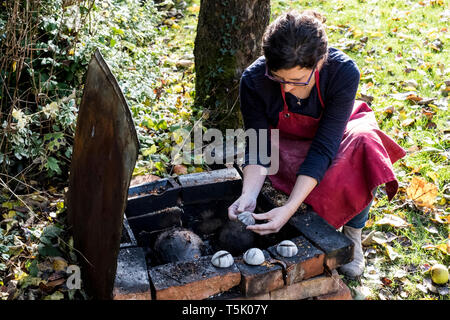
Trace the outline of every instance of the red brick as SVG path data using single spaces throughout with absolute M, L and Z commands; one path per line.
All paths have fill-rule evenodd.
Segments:
M 241 291 L 244 296 L 258 296 L 269 292 L 284 286 L 283 274 L 281 266 L 277 264 L 272 264 L 268 262 L 270 255 L 266 250 L 263 250 L 266 260 L 262 265 L 256 266 L 252 266 L 245 263 L 242 257 L 236 258 L 236 264 L 241 273 Z
M 332 276 L 324 275 L 317 276 L 313 278 L 292 284 L 280 289 L 270 292 L 271 300 L 299 300 L 322 295 L 338 291 L 339 281 L 339 275 L 334 269 Z
M 270 295 L 270 293 L 266 293 L 262 294 L 253 296 L 245 297 L 247 296 L 241 296 L 229 299 L 232 300 L 271 300 Z
M 341 280 L 343 279 L 339 279 L 338 291 L 334 292 L 336 293 L 331 293 L 319 296 L 314 298 L 316 300 L 353 300 L 352 297 L 351 292 L 347 285 Z
M 224 292 L 235 286 L 239 285 L 241 278 L 241 274 L 235 264 L 228 268 L 215 268 L 210 261 L 212 256 L 205 256 L 193 261 L 182 261 L 158 266 L 150 269 L 149 274 L 156 293 L 156 300 L 195 300 L 204 299 L 221 292 Z
M 286 264 L 286 284 L 288 285 L 308 279 L 324 272 L 324 259 L 325 255 L 324 252 L 318 249 L 302 236 L 300 236 L 295 238 L 291 239 L 298 247 L 298 252 L 295 256 L 288 258 L 283 257 L 279 255 L 276 250 L 276 245 L 267 249 L 275 259 L 282 261 Z

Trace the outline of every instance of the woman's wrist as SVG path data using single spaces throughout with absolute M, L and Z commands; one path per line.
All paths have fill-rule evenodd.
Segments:
M 303 175 L 299 175 L 297 178 L 296 183 L 288 199 L 284 205 L 287 210 L 291 213 L 294 214 L 303 202 L 304 200 L 314 188 L 317 184 L 317 180 L 311 177 Z
M 292 202 L 286 202 L 283 206 L 286 210 L 292 216 L 297 210 L 300 206 L 302 202 L 298 203 L 299 204 Z
M 254 191 L 242 191 L 241 196 L 243 196 L 254 199 L 256 200 L 258 196 L 259 193 L 257 193 Z
M 265 168 L 261 166 L 257 165 L 249 165 L 244 168 L 243 173 L 243 183 L 242 196 L 247 196 L 252 198 L 257 199 L 265 180 L 266 176 Z

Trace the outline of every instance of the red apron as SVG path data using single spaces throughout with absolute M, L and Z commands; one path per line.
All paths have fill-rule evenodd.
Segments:
M 315 212 L 336 228 L 341 227 L 364 209 L 373 198 L 371 190 L 382 184 L 386 184 L 386 191 L 389 202 L 395 195 L 398 188 L 398 183 L 394 174 L 392 164 L 406 155 L 405 151 L 393 140 L 379 129 L 373 111 L 365 102 L 356 100 L 337 154 L 325 174 L 322 180 L 303 201 L 312 207 Z M 285 93 L 281 85 L 284 108 L 279 114 L 277 129 L 279 129 L 279 145 L 272 139 L 272 148 L 279 148 L 279 169 L 275 175 L 268 175 L 273 187 L 285 193 L 290 194 L 296 182 L 298 169 L 307 156 L 308 151 L 319 125 L 322 114 L 318 119 L 305 115 L 289 112 L 285 97 Z M 319 83 L 319 74 L 316 69 L 315 76 L 315 83 L 322 108 L 325 108 L 321 94 Z

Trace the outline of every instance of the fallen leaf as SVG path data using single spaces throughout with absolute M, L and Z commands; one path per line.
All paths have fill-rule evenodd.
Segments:
M 420 266 L 421 271 L 424 273 L 426 273 L 430 271 L 431 269 L 431 265 L 428 263 L 424 263 L 424 264 Z
M 402 83 L 402 85 L 403 87 L 416 88 L 418 87 L 418 85 L 417 81 L 413 80 L 407 80 Z
M 434 222 L 444 224 L 450 224 L 450 215 L 445 213 L 446 212 L 439 211 L 435 211 L 434 213 L 434 217 L 430 219 Z
M 391 261 L 394 261 L 397 257 L 398 259 L 399 254 L 390 246 L 384 242 L 383 247 L 385 247 L 387 255 Z
M 406 97 L 406 100 L 415 101 L 413 102 L 418 102 L 422 100 L 423 100 L 423 98 L 418 96 L 414 93 L 410 94 Z
M 39 271 L 43 272 L 48 271 L 53 271 L 53 267 L 52 266 L 48 261 L 43 261 L 45 262 L 38 263 L 37 266 L 39 270 Z
M 360 97 L 357 99 L 365 102 L 370 106 L 372 102 L 374 99 L 374 97 L 372 96 L 361 93 L 360 92 Z
M 449 294 L 449 287 L 447 286 L 436 286 L 436 288 L 438 292 L 440 295 L 444 295 L 444 296 Z
M 421 284 L 417 284 L 416 287 L 418 289 L 424 293 L 428 293 L 427 287 L 425 287 L 425 286 Z
M 398 238 L 398 236 L 391 232 L 388 232 L 385 234 L 387 238 L 387 241 L 388 243 L 393 241 L 394 240 Z
M 368 248 L 368 249 L 364 251 L 364 256 L 367 257 L 370 255 L 376 255 L 377 251 L 376 249 L 372 248 Z
M 416 71 L 416 69 L 407 67 L 407 68 L 404 69 L 404 72 L 407 74 L 411 72 Z
M 372 294 L 371 290 L 369 287 L 362 285 L 354 288 L 355 295 L 354 299 L 357 300 L 364 300 Z
M 383 277 L 380 279 L 385 286 L 390 286 L 392 284 L 392 280 L 386 277 Z
M 395 215 L 389 214 L 387 214 L 383 216 L 383 218 L 375 222 L 375 225 L 389 225 L 393 227 L 398 227 L 398 228 L 410 226 L 411 225 L 401 218 Z
M 430 130 L 435 129 L 437 128 L 437 124 L 431 121 L 428 121 L 426 125 L 425 126 L 426 128 Z
M 183 59 L 176 62 L 176 64 L 177 67 L 187 68 L 193 65 L 194 63 L 194 62 L 190 60 L 185 60 Z
M 383 113 L 390 115 L 394 113 L 395 109 L 394 110 L 394 106 L 390 106 L 386 107 L 383 111 Z
M 402 101 L 407 100 L 407 98 L 412 96 L 416 94 L 414 93 L 416 92 L 410 91 L 407 92 L 391 94 L 389 95 L 394 99 Z
M 423 284 L 428 290 L 429 291 L 435 293 L 437 293 L 437 290 L 435 285 L 433 284 L 431 279 L 429 278 L 427 278 L 423 280 Z
M 60 300 L 64 299 L 64 294 L 62 292 L 58 291 L 55 292 L 51 295 L 45 297 L 44 300 Z
M 382 232 L 378 231 L 373 231 L 362 241 L 362 245 L 364 246 L 368 246 L 374 244 L 382 244 L 388 242 L 387 239 L 386 235 Z
M 66 270 L 66 269 L 68 265 L 67 261 L 64 258 L 60 257 L 55 257 L 54 259 L 53 257 L 53 261 L 52 265 L 54 270 L 57 271 L 61 271 Z
M 413 177 L 407 189 L 407 196 L 414 202 L 416 206 L 431 208 L 433 208 L 433 204 L 435 203 L 436 197 L 438 193 L 438 190 L 435 184 L 429 183 L 425 180 L 419 177 Z
M 183 175 L 188 173 L 187 167 L 183 165 L 179 164 L 180 165 L 175 165 L 173 168 L 173 172 L 178 175 Z
M 408 273 L 405 270 L 399 269 L 397 270 L 396 270 L 393 276 L 393 278 L 401 279 L 402 278 L 406 277 Z
M 415 119 L 411 118 L 409 118 L 401 122 L 401 126 L 404 127 L 408 127 L 412 125 L 415 121 Z
M 436 234 L 438 234 L 438 231 L 436 227 L 434 226 L 430 226 L 432 227 L 425 227 L 425 231 L 426 230 L 431 233 Z
M 53 281 L 58 280 L 62 278 L 65 278 L 66 274 L 66 272 L 64 271 L 57 271 L 55 272 L 48 277 L 48 281 Z
M 424 249 L 430 250 L 435 249 L 440 250 L 443 254 L 448 255 L 449 253 L 447 248 L 447 244 L 446 243 L 443 243 L 435 245 L 431 244 L 427 244 L 421 247 Z
M 52 292 L 55 288 L 56 287 L 61 285 L 65 283 L 66 281 L 66 279 L 62 278 L 57 280 L 56 280 L 45 283 L 41 282 L 39 285 L 40 289 L 46 293 L 48 294 L 48 293 Z

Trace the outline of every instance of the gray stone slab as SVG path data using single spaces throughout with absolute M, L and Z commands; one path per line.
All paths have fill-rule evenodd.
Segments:
M 150 284 L 147 267 L 145 259 L 145 255 L 143 249 L 139 247 L 135 247 L 133 248 L 124 248 L 119 251 L 116 276 L 114 284 L 113 295 L 114 300 L 150 300 L 151 298 Z

